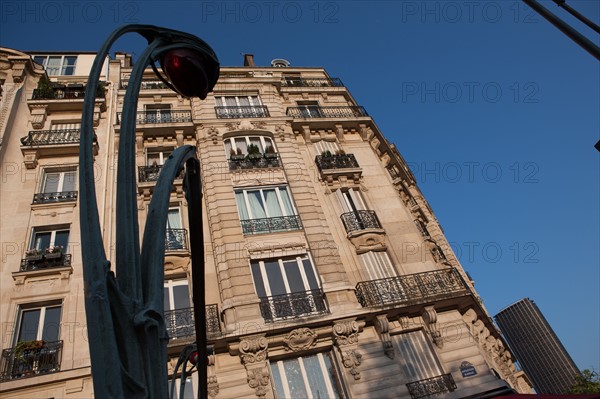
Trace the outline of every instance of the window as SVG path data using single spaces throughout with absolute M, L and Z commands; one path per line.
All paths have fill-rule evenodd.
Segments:
M 157 147 L 153 148 L 147 148 L 146 155 L 146 166 L 162 166 L 174 150 L 174 147 Z
M 172 121 L 172 117 L 171 106 L 168 104 L 149 104 L 145 106 L 145 123 L 168 123 Z
M 164 315 L 166 327 L 169 335 L 171 339 L 176 338 L 190 337 L 195 335 L 195 326 L 193 316 L 193 311 L 190 304 L 189 287 L 187 279 L 173 279 L 169 280 L 165 280 L 164 287 Z
M 59 130 L 80 130 L 81 124 L 80 122 L 73 122 L 69 123 L 63 122 L 65 123 L 52 123 L 50 126 L 50 130 L 54 131 Z
M 314 144 L 315 147 L 317 152 L 317 155 L 320 155 L 328 151 L 332 154 L 337 154 L 341 149 L 337 142 L 327 141 L 322 140 L 315 143 Z
M 400 366 L 403 373 L 402 382 L 412 382 L 442 375 L 443 372 L 433 349 L 427 340 L 422 330 L 406 333 L 393 336 L 393 341 L 398 353 L 403 354 L 399 358 Z
M 255 288 L 258 296 L 261 300 L 261 311 L 265 320 L 281 319 L 319 313 L 323 313 L 326 309 L 317 274 L 307 254 L 299 256 L 258 260 L 251 261 L 251 267 Z
M 42 251 L 46 250 L 52 247 L 59 247 L 66 250 L 68 244 L 69 234 L 69 229 L 56 229 L 52 230 L 48 229 L 40 229 L 35 230 L 33 234 L 32 240 L 30 245 L 30 249 L 36 249 Z
M 228 159 L 235 155 L 248 155 L 248 147 L 253 145 L 257 147 L 261 155 L 270 152 L 275 153 L 275 147 L 271 138 L 263 136 L 239 136 L 237 137 L 228 138 L 224 140 L 225 149 Z
M 363 254 L 358 255 L 368 275 L 368 280 L 374 280 L 393 277 L 397 276 L 396 271 L 386 251 L 374 252 L 376 251 L 370 251 Z
M 167 224 L 166 229 L 166 237 L 165 248 L 167 251 L 172 250 L 181 250 L 186 249 L 187 245 L 186 238 L 186 233 L 182 226 L 182 222 L 180 213 L 180 209 L 177 207 L 173 207 L 168 210 Z
M 43 176 L 41 191 L 43 193 L 55 193 L 70 192 L 75 191 L 76 177 L 76 170 L 71 170 L 59 171 L 45 170 Z
M 270 366 L 275 397 L 280 399 L 287 398 L 301 399 L 310 398 L 343 398 L 342 388 L 338 385 L 340 380 L 336 372 L 331 353 L 319 353 L 314 355 L 295 358 L 277 361 L 271 361 Z
M 24 308 L 20 309 L 18 325 L 19 327 L 16 337 L 15 344 L 19 342 L 36 340 L 53 341 L 58 341 L 60 336 L 60 323 L 62 307 L 59 303 L 58 305 Z
M 244 234 L 268 233 L 282 231 L 297 230 L 301 228 L 300 218 L 297 215 L 288 191 L 288 187 L 283 186 L 277 187 L 237 190 L 235 193 L 236 200 Z
M 344 213 L 350 212 L 354 212 L 360 210 L 366 210 L 367 207 L 361 193 L 356 190 L 336 190 L 336 196 Z
M 298 102 L 298 107 L 300 114 L 301 118 L 314 118 L 323 117 L 320 106 L 317 101 L 306 101 L 304 102 Z
M 196 397 L 193 381 L 197 378 L 195 374 L 194 375 L 186 377 L 183 389 L 181 386 L 181 378 L 176 378 L 175 382 L 174 393 L 176 398 L 181 398 L 181 390 L 184 389 L 184 394 L 183 399 L 195 399 Z M 171 391 L 172 381 L 169 376 L 168 384 L 168 388 L 169 396 Z
M 239 118 L 262 117 L 267 117 L 269 116 L 267 108 L 263 105 L 258 95 L 250 95 L 248 96 L 215 96 L 217 117 L 222 118 Z
M 67 75 L 74 75 L 77 58 L 77 56 L 64 55 L 49 55 L 47 56 L 34 56 L 34 62 L 44 66 L 48 75 L 50 76 Z

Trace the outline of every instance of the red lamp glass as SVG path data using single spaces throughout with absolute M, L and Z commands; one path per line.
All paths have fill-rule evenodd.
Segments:
M 193 364 L 194 365 L 196 365 L 198 361 L 198 353 L 199 352 L 195 351 L 191 353 L 189 357 L 189 362 Z
M 203 100 L 207 97 L 208 92 L 213 89 L 210 86 L 208 72 L 216 67 L 209 60 L 198 52 L 191 49 L 182 48 L 167 51 L 161 55 L 161 66 L 163 71 L 167 76 L 169 80 L 178 93 L 185 97 L 198 97 Z

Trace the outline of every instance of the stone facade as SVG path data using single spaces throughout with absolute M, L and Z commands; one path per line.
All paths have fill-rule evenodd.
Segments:
M 529 391 L 526 376 L 514 368 L 513 359 L 456 257 L 401 155 L 338 79 L 330 77 L 322 68 L 244 66 L 222 68 L 218 84 L 205 101 L 183 98 L 165 87 L 148 71 L 140 93 L 136 140 L 138 203 L 141 232 L 159 169 L 176 146 L 195 145 L 202 168 L 206 295 L 209 344 L 215 353 L 209 356 L 208 391 L 211 398 L 273 397 L 416 398 L 435 393 L 442 399 Z M 90 54 L 83 55 L 76 70 L 81 76 L 50 76 L 26 54 L 4 48 L 0 53 L 2 161 L 2 236 L 1 293 L 2 352 L 0 396 L 78 398 L 93 396 L 84 309 L 76 186 L 68 183 L 77 167 L 78 127 L 83 101 L 73 94 L 42 98 L 33 94 L 49 78 L 51 90 L 69 93 L 84 85 Z M 107 258 L 114 259 L 116 166 L 118 161 L 119 119 L 131 66 L 131 56 L 120 54 L 107 62 L 104 91 L 97 96 L 95 180 Z M 184 346 L 194 341 L 188 211 L 180 178 L 172 188 L 165 258 L 165 318 L 169 332 L 170 371 Z M 46 249 L 66 243 L 56 256 Z M 193 378 L 186 386 L 196 392 L 198 383 Z M 27 350 L 22 342 L 39 347 Z

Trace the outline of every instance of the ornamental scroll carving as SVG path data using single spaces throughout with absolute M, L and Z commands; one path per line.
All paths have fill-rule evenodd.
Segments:
M 255 335 L 242 338 L 239 348 L 241 361 L 246 369 L 248 385 L 253 388 L 257 397 L 261 398 L 266 395 L 270 380 L 267 359 L 267 352 L 268 342 L 265 335 Z
M 378 315 L 375 320 L 375 328 L 382 342 L 383 349 L 386 356 L 391 359 L 394 359 L 395 355 L 395 351 L 393 346 L 389 332 L 389 322 L 386 315 Z
M 359 380 L 361 377 L 358 367 L 362 362 L 362 356 L 357 349 L 359 326 L 356 320 L 348 319 L 335 322 L 333 328 L 334 341 L 341 355 L 344 367 L 347 368 L 355 380 Z
M 207 382 L 207 390 L 209 397 L 213 398 L 216 397 L 219 392 L 219 386 L 216 375 L 215 368 L 215 355 L 208 355 Z
M 309 349 L 317 344 L 317 334 L 309 328 L 299 328 L 294 330 L 293 330 L 285 337 L 283 341 L 287 345 L 286 350 L 291 350 L 296 352 Z
M 437 313 L 433 306 L 428 306 L 430 307 L 425 307 L 422 316 L 423 319 L 428 328 L 434 343 L 441 349 L 443 346 L 443 339 L 441 334 L 438 329 L 437 318 Z

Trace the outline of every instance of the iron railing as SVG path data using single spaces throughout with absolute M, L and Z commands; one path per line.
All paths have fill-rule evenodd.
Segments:
M 412 399 L 418 399 L 441 393 L 454 391 L 457 387 L 455 382 L 451 374 L 444 374 L 442 375 L 433 377 L 413 382 L 406 384 Z
M 361 282 L 356 285 L 355 293 L 359 303 L 364 307 L 373 307 L 394 304 L 401 304 L 405 305 L 425 303 L 454 296 L 467 295 L 470 291 L 457 270 L 453 268 L 439 270 L 381 279 Z
M 46 254 L 35 255 L 26 257 L 21 260 L 20 270 L 21 272 L 60 267 L 66 267 L 71 266 L 72 254 L 56 253 L 50 254 L 46 253 Z
M 167 85 L 163 82 L 159 80 L 145 80 L 141 82 L 140 90 L 145 90 L 167 89 L 169 89 Z M 121 89 L 126 89 L 128 86 L 128 80 L 122 80 L 120 85 Z
M 61 192 L 34 193 L 32 204 L 41 204 L 62 202 L 75 201 L 77 200 L 77 196 L 78 192 L 76 191 L 65 191 Z
M 194 309 L 190 307 L 191 308 L 186 308 L 168 311 L 164 311 L 164 318 L 168 334 L 171 339 L 178 339 L 191 337 L 195 337 L 196 332 L 195 332 Z M 219 335 L 221 332 L 221 327 L 219 317 L 218 304 L 210 304 L 205 306 L 206 324 L 206 331 L 208 336 L 215 335 Z
M 315 162 L 320 171 L 331 169 L 337 169 L 358 168 L 360 167 L 354 155 L 352 154 L 339 154 L 335 155 L 334 154 L 330 155 L 316 155 Z
M 165 243 L 165 251 L 188 250 L 187 239 L 187 229 L 177 229 L 167 228 L 166 232 Z
M 357 210 L 356 211 L 344 213 L 340 217 L 345 228 L 348 234 L 354 231 L 367 229 L 372 228 L 376 229 L 380 229 L 381 225 L 374 210 Z
M 342 79 L 336 78 L 307 78 L 286 76 L 282 78 L 281 85 L 284 87 L 343 87 Z
M 160 124 L 171 123 L 192 122 L 192 118 L 191 111 L 187 110 L 182 110 L 178 111 L 168 110 L 163 111 L 157 110 L 159 111 L 138 111 L 136 115 L 136 122 L 139 124 Z M 118 111 L 116 123 L 120 123 L 122 113 Z
M 278 154 L 272 153 L 268 153 L 266 154 L 261 154 L 241 156 L 235 155 L 231 156 L 229 160 L 229 170 L 248 169 L 256 169 L 277 167 L 281 167 L 281 162 Z
M 61 144 L 76 144 L 80 142 L 80 129 L 63 129 L 59 130 L 46 130 L 30 131 L 27 136 L 21 138 L 22 145 L 27 146 L 52 145 Z
M 367 117 L 369 116 L 364 107 L 360 106 L 321 106 L 313 105 L 315 106 L 291 107 L 287 107 L 286 115 L 295 118 L 342 118 L 363 117 Z
M 157 181 L 161 170 L 164 165 L 154 165 L 150 166 L 138 166 L 138 178 L 139 182 L 153 182 Z M 176 178 L 177 179 L 182 179 L 183 169 L 182 168 Z
M 50 88 L 41 89 L 37 88 L 33 90 L 32 96 L 32 100 L 50 100 L 54 99 L 58 100 L 67 99 L 84 99 L 85 95 L 85 86 L 78 84 L 73 86 L 63 85 L 56 85 Z M 106 90 L 102 81 L 98 88 L 96 94 L 96 98 L 102 98 L 105 96 Z
M 302 229 L 302 224 L 299 215 L 294 215 L 290 216 L 286 216 L 254 219 L 241 220 L 242 232 L 247 235 L 278 232 L 287 231 L 298 230 Z
M 22 349 L 17 346 L 3 350 L 0 366 L 0 382 L 23 378 L 60 371 L 61 356 L 63 340 L 50 342 L 44 341 L 38 341 L 39 346 L 32 349 Z
M 270 322 L 287 319 L 296 318 L 313 315 L 323 314 L 328 312 L 325 302 L 322 290 L 318 289 L 303 292 L 299 292 L 260 298 L 260 304 L 261 314 L 266 322 Z
M 215 109 L 217 118 L 252 118 L 269 117 L 270 115 L 267 106 L 262 106 L 216 106 Z

